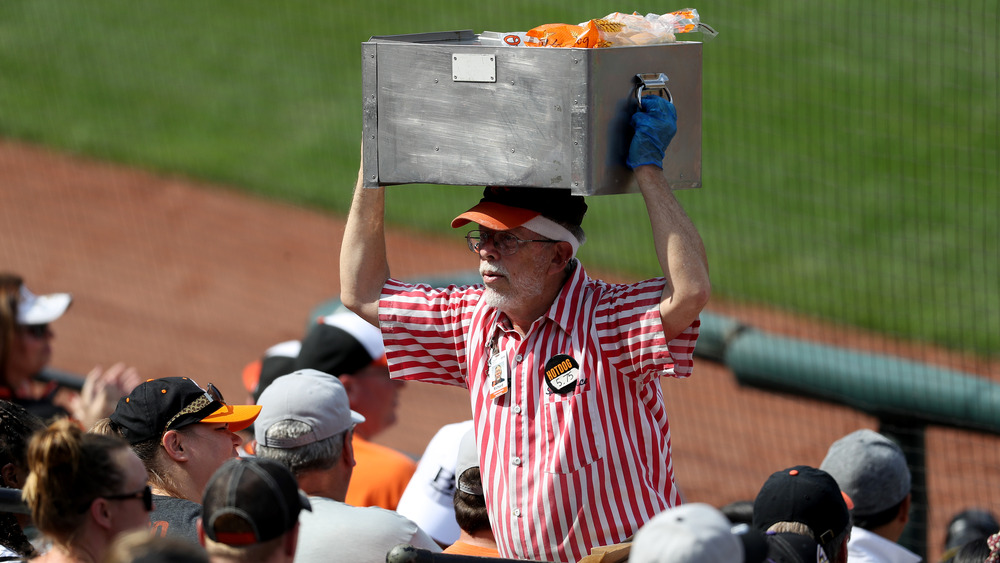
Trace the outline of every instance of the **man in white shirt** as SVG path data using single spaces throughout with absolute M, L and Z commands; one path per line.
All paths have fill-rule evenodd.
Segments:
M 834 477 L 843 492 L 850 496 L 854 504 L 853 518 L 854 524 L 848 546 L 848 563 L 918 563 L 922 558 L 897 543 L 908 521 L 911 501 L 911 476 L 903 453 L 899 446 L 881 434 L 868 429 L 861 429 L 847 435 L 833 443 L 820 467 Z

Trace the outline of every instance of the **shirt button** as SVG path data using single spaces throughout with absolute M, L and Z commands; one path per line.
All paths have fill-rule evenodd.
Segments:
M 517 508 L 516 507 L 513 511 L 513 515 L 516 517 L 520 517 L 521 511 Z
M 515 405 L 511 408 L 515 415 L 516 414 L 520 414 L 521 412 L 521 408 L 519 405 Z
M 514 457 L 512 460 L 513 465 L 517 466 L 521 465 L 521 458 L 519 457 Z
M 523 358 L 524 357 L 520 354 L 517 354 L 515 357 L 516 362 L 521 362 Z

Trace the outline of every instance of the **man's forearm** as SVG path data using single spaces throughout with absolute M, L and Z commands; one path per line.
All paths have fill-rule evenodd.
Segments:
M 650 220 L 657 257 L 667 282 L 661 300 L 660 313 L 666 338 L 670 340 L 689 326 L 695 319 L 708 301 L 710 290 L 707 258 L 703 242 L 697 230 L 675 197 L 661 169 L 650 165 L 635 168 L 636 177 L 646 205 Z
M 343 304 L 373 325 L 378 326 L 378 303 L 382 288 L 390 273 L 386 255 L 384 228 L 384 188 L 364 188 L 360 171 L 345 229 L 340 258 L 341 300 Z

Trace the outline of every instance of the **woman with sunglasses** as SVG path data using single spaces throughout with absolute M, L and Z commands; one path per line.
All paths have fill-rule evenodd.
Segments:
M 126 394 L 141 381 L 136 370 L 119 363 L 106 370 L 96 367 L 88 373 L 81 393 L 58 393 L 59 389 L 55 383 L 43 384 L 35 379 L 49 364 L 52 354 L 52 342 L 55 336 L 49 324 L 62 317 L 73 301 L 68 293 L 36 295 L 25 286 L 21 277 L 11 273 L 0 273 L 0 398 L 19 404 L 43 420 L 69 415 L 76 419 L 86 428 L 101 418 L 108 416 L 118 398 Z
M 111 416 L 95 425 L 92 431 L 124 437 L 147 469 L 154 496 L 155 509 L 149 516 L 152 532 L 159 535 L 182 537 L 198 543 L 196 523 L 201 514 L 202 493 L 213 473 L 226 461 L 237 456 L 242 440 L 235 432 L 250 426 L 262 408 L 256 405 L 227 405 L 212 383 L 204 389 L 190 379 L 181 376 L 147 380 L 135 388 L 128 396 L 121 399 Z
M 23 490 L 23 498 L 30 508 L 36 526 L 51 543 L 51 547 L 35 561 L 46 563 L 96 563 L 102 560 L 108 548 L 118 534 L 145 526 L 152 506 L 151 490 L 146 486 L 146 468 L 124 441 L 108 436 L 84 433 L 71 421 L 62 418 L 36 434 L 29 443 L 27 460 L 30 471 Z

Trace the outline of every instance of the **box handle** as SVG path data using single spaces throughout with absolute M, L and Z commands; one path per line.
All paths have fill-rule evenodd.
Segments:
M 659 95 L 672 103 L 672 96 L 667 86 L 669 79 L 665 73 L 640 73 L 635 75 L 637 82 L 636 96 L 640 110 L 642 106 L 642 100 L 643 90 L 646 89 L 654 91 Z

